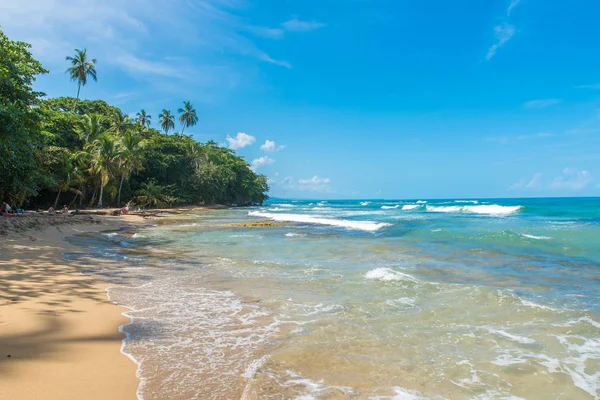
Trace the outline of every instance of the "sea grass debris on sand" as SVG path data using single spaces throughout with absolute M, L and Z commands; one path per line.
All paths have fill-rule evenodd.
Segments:
M 281 223 L 265 220 L 257 220 L 259 221 L 255 221 L 240 223 L 231 224 L 231 226 L 236 227 L 248 227 L 252 228 L 257 227 L 261 228 L 262 227 L 272 227 L 281 226 Z

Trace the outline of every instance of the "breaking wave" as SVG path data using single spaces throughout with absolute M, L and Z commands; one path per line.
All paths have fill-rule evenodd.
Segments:
M 522 206 L 504 206 L 494 204 L 490 205 L 479 205 L 457 206 L 433 206 L 427 205 L 425 209 L 429 212 L 456 213 L 471 213 L 476 214 L 499 215 L 506 215 L 515 213 L 522 209 Z
M 379 223 L 371 221 L 355 221 L 339 219 L 314 217 L 312 216 L 300 214 L 275 214 L 256 211 L 252 211 L 247 214 L 253 216 L 257 216 L 267 218 L 275 221 L 304 223 L 320 225 L 335 226 L 354 230 L 375 231 L 392 224 L 386 223 Z

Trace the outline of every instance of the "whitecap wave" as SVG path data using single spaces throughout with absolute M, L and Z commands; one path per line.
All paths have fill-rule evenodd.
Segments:
M 300 214 L 274 214 L 257 211 L 252 211 L 247 214 L 250 216 L 255 216 L 267 218 L 275 221 L 304 223 L 320 225 L 335 226 L 354 230 L 375 231 L 392 224 L 386 223 L 379 223 L 371 221 L 356 221 L 328 218 L 323 218 Z
M 384 281 L 384 282 L 395 281 L 403 281 L 418 282 L 417 279 L 410 275 L 385 267 L 381 267 L 368 271 L 364 276 L 366 279 Z
M 292 208 L 296 206 L 292 204 L 283 203 L 280 203 L 278 204 L 273 204 L 273 206 L 279 207 Z
M 287 237 L 305 237 L 306 235 L 306 234 L 291 232 L 289 232 L 284 235 Z
M 407 205 L 404 205 L 402 208 L 403 211 L 408 211 L 420 208 L 421 206 L 417 204 L 411 204 Z
M 499 215 L 507 215 L 515 213 L 522 209 L 522 206 L 504 206 L 493 204 L 491 205 L 453 206 L 433 206 L 427 205 L 425 209 L 429 212 L 454 213 L 471 213 L 476 214 Z
M 395 209 L 399 208 L 399 205 L 389 206 L 384 205 L 380 207 L 382 208 L 380 209 Z
M 456 200 L 453 202 L 458 203 L 466 203 L 476 204 L 480 203 L 476 200 Z
M 419 200 L 415 203 L 420 204 L 425 204 L 428 202 L 423 200 Z
M 537 236 L 529 234 L 522 234 L 520 235 L 526 238 L 537 240 L 547 240 L 552 239 L 552 237 L 544 236 Z
M 368 201 L 363 201 L 365 202 L 361 202 L 360 205 L 362 206 L 366 206 L 370 204 L 370 202 Z

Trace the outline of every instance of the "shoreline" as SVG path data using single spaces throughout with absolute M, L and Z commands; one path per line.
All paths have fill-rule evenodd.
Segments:
M 63 259 L 63 253 L 78 249 L 64 239 L 78 233 L 114 230 L 145 225 L 141 216 L 131 215 L 115 217 L 97 215 L 75 216 L 20 216 L 12 218 L 10 224 L 2 222 L 0 261 L 0 392 L 3 397 L 28 400 L 32 399 L 66 400 L 73 399 L 136 399 L 140 380 L 137 375 L 138 364 L 123 351 L 125 335 L 123 328 L 132 321 L 126 314 L 128 309 L 110 300 L 109 283 L 97 277 L 83 274 L 79 264 Z

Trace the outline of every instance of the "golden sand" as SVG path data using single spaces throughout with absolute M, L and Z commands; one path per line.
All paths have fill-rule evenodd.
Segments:
M 10 228 L 0 235 L 0 398 L 20 400 L 40 399 L 51 400 L 135 399 L 138 382 L 135 363 L 120 351 L 123 335 L 117 328 L 130 320 L 122 315 L 124 309 L 108 301 L 105 289 L 108 285 L 95 277 L 82 275 L 78 266 L 62 259 L 62 252 L 74 249 L 63 238 L 78 232 L 97 231 L 119 228 L 142 218 L 133 216 L 119 217 L 85 216 L 60 222 L 58 218 L 47 217 L 51 223 L 44 223 L 44 217 L 38 216 L 36 220 L 17 219 L 26 217 L 13 217 Z

